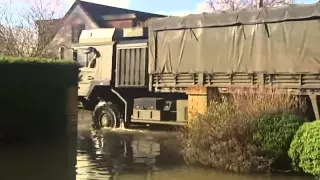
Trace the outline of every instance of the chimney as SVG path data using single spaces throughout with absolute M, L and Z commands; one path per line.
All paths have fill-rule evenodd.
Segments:
M 263 0 L 257 0 L 257 8 L 262 8 L 263 6 Z

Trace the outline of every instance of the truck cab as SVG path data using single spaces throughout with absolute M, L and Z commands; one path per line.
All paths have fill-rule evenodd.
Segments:
M 112 60 L 114 48 L 114 41 L 115 28 L 106 28 L 104 29 L 100 29 L 86 30 L 82 31 L 81 35 L 79 39 L 79 43 L 73 45 L 74 53 L 77 61 L 81 66 L 80 70 L 79 85 L 78 96 L 85 98 L 89 98 L 95 86 L 109 86 L 112 79 Z
M 162 100 L 162 96 L 149 89 L 148 60 L 148 43 L 147 28 L 137 28 L 126 28 L 122 29 L 108 28 L 85 30 L 80 35 L 79 43 L 72 45 L 77 62 L 81 65 L 80 71 L 78 95 L 80 100 L 86 109 L 93 111 L 93 124 L 95 128 L 108 127 L 119 127 L 122 122 L 127 125 L 131 122 L 132 116 L 135 120 L 140 119 L 150 119 L 159 123 L 162 110 L 151 109 L 147 111 L 135 106 L 137 104 L 150 102 L 161 104 L 166 105 Z M 141 116 L 146 113 L 148 116 Z M 143 123 L 145 121 L 137 120 Z

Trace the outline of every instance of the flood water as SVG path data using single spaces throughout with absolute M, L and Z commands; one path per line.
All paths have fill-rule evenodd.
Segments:
M 82 139 L 79 144 L 77 159 L 77 179 L 95 179 L 130 180 L 209 180 L 213 179 L 220 180 L 265 180 L 269 179 L 276 180 L 305 180 L 314 178 L 277 175 L 272 177 L 264 175 L 256 176 L 242 176 L 216 172 L 211 169 L 195 168 L 190 167 L 184 164 L 183 160 L 179 153 L 179 149 L 175 145 L 173 137 L 170 132 L 150 132 L 146 131 L 138 132 L 111 132 L 83 134 Z
M 312 180 L 312 177 L 308 177 L 281 175 L 272 175 L 274 176 L 261 175 L 249 176 L 218 172 L 211 169 L 197 168 L 187 166 L 179 154 L 179 147 L 175 146 L 175 141 L 172 132 L 162 131 L 146 128 L 138 128 L 125 131 L 93 131 L 88 128 L 89 126 L 80 121 L 78 136 L 73 143 L 60 143 L 41 145 L 27 146 L 3 147 L 0 151 L 0 180 L 75 180 L 163 180 L 232 180 Z M 81 119 L 85 122 L 85 117 Z

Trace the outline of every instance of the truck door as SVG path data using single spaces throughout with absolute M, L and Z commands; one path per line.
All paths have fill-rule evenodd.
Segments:
M 99 52 L 94 48 L 90 47 L 83 47 L 81 48 L 77 48 L 77 60 L 81 67 L 79 76 L 80 76 L 79 84 L 79 88 L 78 92 L 79 96 L 86 96 L 89 90 L 91 83 L 95 78 L 95 74 L 97 70 L 96 65 L 97 67 L 97 62 L 100 56 Z

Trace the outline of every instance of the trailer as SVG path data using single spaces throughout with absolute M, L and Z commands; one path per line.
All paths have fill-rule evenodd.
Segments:
M 261 86 L 276 87 L 288 90 L 289 93 L 309 97 L 315 119 L 319 119 L 318 97 L 320 93 L 320 2 L 314 4 L 304 5 L 291 5 L 279 7 L 255 9 L 245 9 L 236 11 L 213 13 L 194 14 L 182 17 L 153 18 L 148 21 L 148 28 L 128 28 L 120 29 L 112 28 L 84 30 L 81 34 L 79 43 L 73 45 L 75 58 L 82 67 L 81 69 L 78 94 L 85 107 L 93 109 L 93 123 L 95 128 L 110 127 L 117 128 L 124 122 L 126 126 L 135 123 L 149 123 L 179 125 L 186 125 L 191 109 L 206 109 L 198 104 L 192 103 L 195 97 L 201 96 L 205 103 L 213 93 L 228 93 L 228 89 L 236 87 L 252 87 Z

